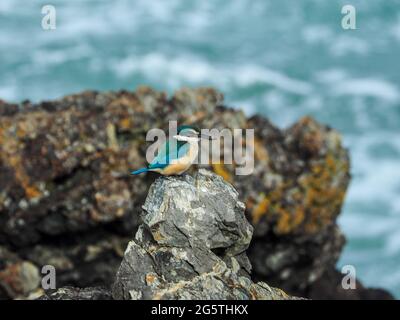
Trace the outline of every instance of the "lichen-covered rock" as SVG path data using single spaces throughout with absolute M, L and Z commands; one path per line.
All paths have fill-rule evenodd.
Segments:
M 251 266 L 245 253 L 251 240 L 253 229 L 245 218 L 244 205 L 238 198 L 238 192 L 220 177 L 208 171 L 201 170 L 193 177 L 186 175 L 179 177 L 159 178 L 151 187 L 143 209 L 143 222 L 140 226 L 134 240 L 129 243 L 112 289 L 114 299 L 280 299 L 289 297 L 280 290 L 271 288 L 265 283 L 254 284 L 249 277 Z
M 252 176 L 239 176 L 234 174 L 235 165 L 215 163 L 208 167 L 234 185 L 246 207 L 246 215 L 254 227 L 254 237 L 248 251 L 255 278 L 302 296 L 320 290 L 330 290 L 328 285 L 312 287 L 318 283 L 331 280 L 326 271 L 334 268 L 345 240 L 336 223 L 350 178 L 348 153 L 342 146 L 339 133 L 306 116 L 287 129 L 281 130 L 261 116 L 246 118 L 242 111 L 225 107 L 222 93 L 210 88 L 181 89 L 171 97 L 144 86 L 135 91 L 101 92 L 90 91 L 36 104 L 27 101 L 19 104 L 10 104 L 0 100 L 0 245 L 5 247 L 22 261 L 30 261 L 39 268 L 52 260 L 60 269 L 57 285 L 96 286 L 109 284 L 121 257 L 118 251 L 104 245 L 110 238 L 124 248 L 138 226 L 138 215 L 155 175 L 151 173 L 133 178 L 129 175 L 130 169 L 145 165 L 146 133 L 151 128 L 167 129 L 169 119 L 188 124 L 194 123 L 201 128 L 251 128 L 255 130 L 255 167 Z M 92 259 L 86 260 L 86 251 L 99 253 Z

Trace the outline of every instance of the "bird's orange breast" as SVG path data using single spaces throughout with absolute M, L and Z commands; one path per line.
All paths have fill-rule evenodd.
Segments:
M 161 174 L 166 175 L 177 175 L 181 174 L 187 170 L 190 166 L 192 164 L 188 163 L 178 162 L 176 163 L 174 163 L 167 166 L 163 169 L 162 168 Z

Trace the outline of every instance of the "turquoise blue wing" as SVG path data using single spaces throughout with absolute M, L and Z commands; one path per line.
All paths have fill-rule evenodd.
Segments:
M 179 145 L 178 143 L 178 157 L 180 158 L 186 156 L 188 154 L 190 146 L 189 143 L 187 143 L 183 142 L 183 143 Z
M 153 169 L 159 168 L 161 169 L 165 167 L 173 160 L 181 157 L 187 154 L 189 150 L 189 144 L 185 142 L 170 139 L 160 147 L 159 151 L 157 155 L 150 164 L 148 168 Z

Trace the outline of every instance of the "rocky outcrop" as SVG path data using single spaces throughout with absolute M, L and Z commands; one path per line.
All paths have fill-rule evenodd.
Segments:
M 317 286 L 320 281 L 329 281 L 328 273 L 334 269 L 344 243 L 344 238 L 336 223 L 350 178 L 348 152 L 342 147 L 340 134 L 308 117 L 301 119 L 290 128 L 281 131 L 262 116 L 246 118 L 241 111 L 227 108 L 224 104 L 222 94 L 210 88 L 182 89 L 170 98 L 149 88 L 140 88 L 134 92 L 126 91 L 100 93 L 91 91 L 37 104 L 26 101 L 16 106 L 0 100 L 0 245 L 21 261 L 29 262 L 39 269 L 46 264 L 56 264 L 58 286 L 109 286 L 122 258 L 123 250 L 139 224 L 138 215 L 155 175 L 151 174 L 133 178 L 129 176 L 130 169 L 145 165 L 145 134 L 148 129 L 156 127 L 167 129 L 168 120 L 176 120 L 180 123 L 193 123 L 203 128 L 255 128 L 255 170 L 251 176 L 238 176 L 233 173 L 235 165 L 213 164 L 209 168 L 229 182 L 238 190 L 240 199 L 246 204 L 246 214 L 254 229 L 254 236 L 248 251 L 248 256 L 254 267 L 253 278 L 281 288 L 289 293 L 306 296 L 318 289 L 320 296 L 331 294 L 338 298 L 345 297 L 336 292 L 336 284 Z M 0 264 L 0 272 L 6 271 L 12 259 Z
M 112 290 L 114 299 L 277 299 L 289 298 L 282 290 L 270 288 L 266 283 L 253 283 L 250 278 L 251 265 L 245 252 L 251 240 L 253 229 L 245 217 L 244 204 L 238 200 L 238 192 L 220 177 L 205 170 L 200 170 L 195 176 L 185 175 L 181 177 L 159 178 L 151 187 L 143 209 L 143 220 L 133 241 L 129 242 Z

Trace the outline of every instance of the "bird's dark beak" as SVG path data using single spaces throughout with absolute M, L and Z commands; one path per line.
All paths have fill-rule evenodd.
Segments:
M 216 139 L 212 136 L 207 134 L 200 134 L 200 138 L 203 139 L 212 140 Z

